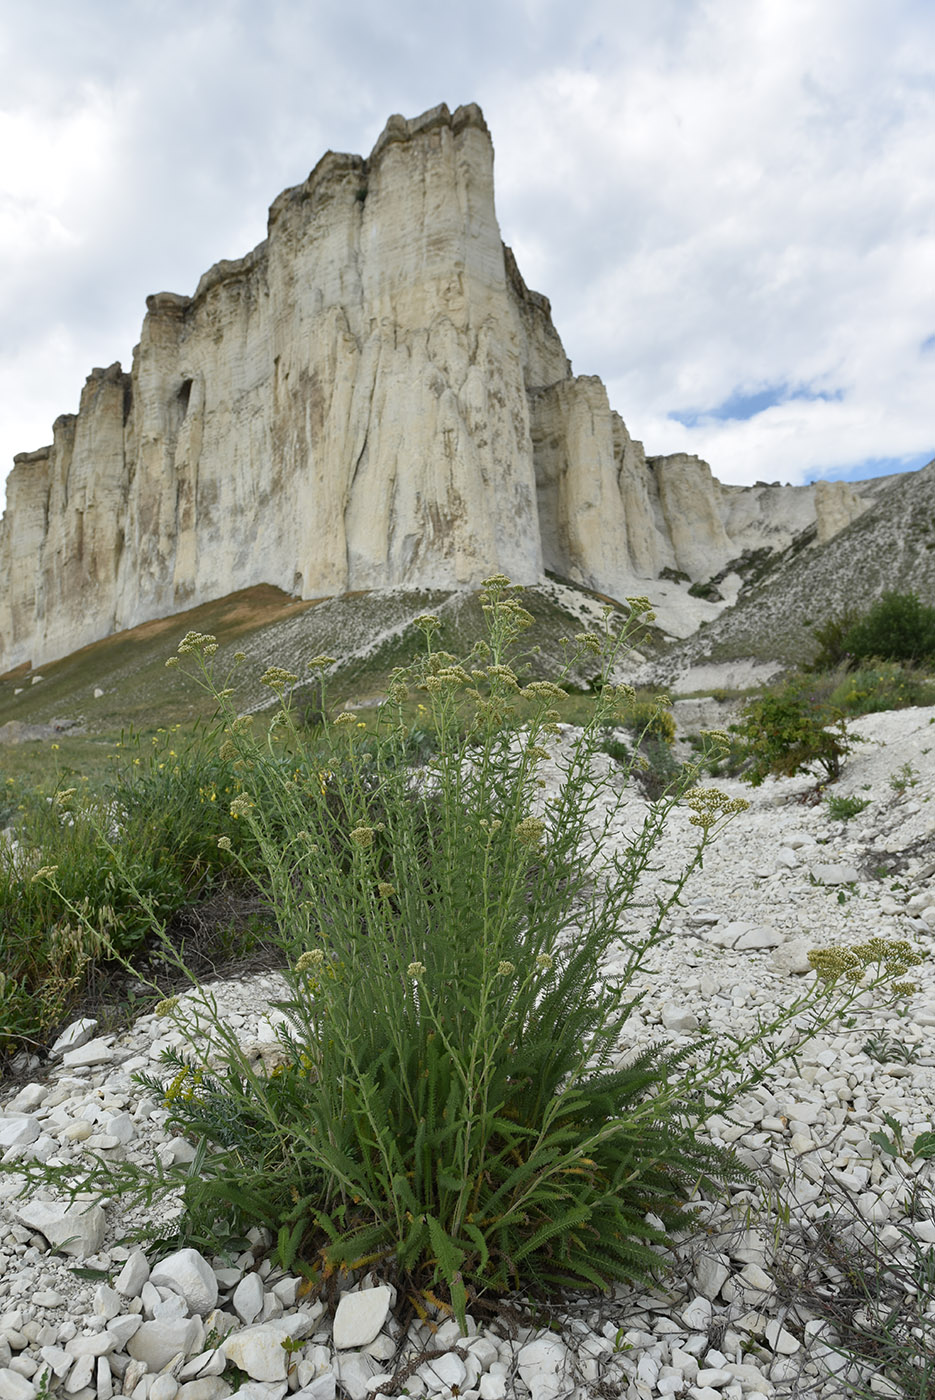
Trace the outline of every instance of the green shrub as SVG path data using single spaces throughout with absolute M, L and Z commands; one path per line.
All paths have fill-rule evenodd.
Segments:
M 854 742 L 847 733 L 845 717 L 817 695 L 809 680 L 795 676 L 776 691 L 769 691 L 745 704 L 738 730 L 747 747 L 749 765 L 743 775 L 753 786 L 759 786 L 768 775 L 787 776 L 819 769 L 827 782 L 838 778 L 842 762 Z
M 290 708 L 291 673 L 272 667 L 265 677 L 281 702 L 261 737 L 227 709 L 227 741 L 238 754 L 245 787 L 229 804 L 236 831 L 218 839 L 226 859 L 252 873 L 258 849 L 262 892 L 276 912 L 288 986 L 278 1065 L 268 1076 L 250 1064 L 206 994 L 197 1010 L 165 1007 L 187 1039 L 187 1049 L 164 1054 L 170 1080 L 140 1080 L 170 1105 L 172 1126 L 198 1141 L 195 1166 L 154 1171 L 127 1161 L 88 1166 L 11 1163 L 25 1178 L 119 1197 L 122 1209 L 179 1190 L 184 1207 L 181 1229 L 162 1249 L 186 1242 L 218 1250 L 256 1224 L 271 1230 L 279 1263 L 322 1286 L 337 1271 L 377 1267 L 410 1292 L 440 1297 L 465 1328 L 467 1306 L 479 1293 L 517 1288 L 537 1293 L 647 1278 L 663 1264 L 657 1248 L 690 1223 L 695 1190 L 744 1175 L 731 1151 L 708 1144 L 699 1128 L 788 1054 L 787 1024 L 796 1016 L 800 1044 L 852 1003 L 866 967 L 901 974 L 914 959 L 906 944 L 815 953 L 816 981 L 747 1036 L 634 1050 L 626 1027 L 671 910 L 720 827 L 745 805 L 711 789 L 695 790 L 693 769 L 650 808 L 640 831 L 619 837 L 626 797 L 595 762 L 605 730 L 633 693 L 605 682 L 586 728 L 562 735 L 556 760 L 543 747 L 556 730 L 565 692 L 548 681 L 520 686 L 508 659 L 527 615 L 500 578 L 487 581 L 488 636 L 463 663 L 433 647 L 434 619 L 424 619 L 425 652 L 412 667 L 394 674 L 388 700 L 371 726 L 341 714 L 313 750 L 302 750 Z M 692 816 L 683 859 L 641 933 L 626 930 L 667 818 L 682 798 Z M 424 695 L 435 754 L 424 770 L 409 766 L 404 706 L 415 688 Z M 194 636 L 179 648 L 203 667 L 212 639 Z M 626 637 L 599 642 L 609 677 Z M 284 732 L 294 750 L 287 766 L 276 749 Z M 520 729 L 512 712 L 519 696 L 527 706 Z M 552 785 L 543 790 L 545 765 L 554 763 Z
M 832 796 L 826 799 L 826 807 L 830 818 L 834 820 L 847 821 L 865 810 L 870 804 L 870 800 L 853 797 Z
M 822 623 L 810 629 L 818 645 L 818 650 L 806 669 L 810 672 L 821 672 L 834 670 L 852 659 L 846 640 L 848 635 L 859 620 L 859 614 L 855 608 L 847 608 L 842 612 L 833 614 Z
M 884 593 L 864 617 L 849 629 L 844 638 L 844 647 L 856 662 L 873 658 L 919 664 L 925 661 L 935 661 L 935 608 L 924 605 L 914 593 L 903 594 L 891 591 Z

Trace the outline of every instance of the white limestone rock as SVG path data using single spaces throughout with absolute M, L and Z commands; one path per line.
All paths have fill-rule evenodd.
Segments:
M 690 1008 L 676 1002 L 667 1002 L 661 1008 L 661 1020 L 666 1029 L 676 1034 L 686 1034 L 698 1029 L 699 1025 L 698 1018 Z
M 833 886 L 857 883 L 860 879 L 860 873 L 853 865 L 847 864 L 827 863 L 817 862 L 811 866 L 811 872 L 815 880 L 826 885 Z
M 144 1285 L 150 1278 L 150 1266 L 143 1250 L 137 1249 L 130 1254 L 124 1263 L 123 1267 L 114 1282 L 114 1287 L 116 1291 L 126 1297 L 134 1298 L 139 1296 Z
M 258 1274 L 252 1273 L 245 1276 L 238 1284 L 231 1297 L 232 1306 L 244 1324 L 249 1326 L 262 1314 L 264 1302 L 264 1289 Z
M 231 1332 L 226 1337 L 221 1348 L 226 1358 L 245 1371 L 252 1379 L 260 1381 L 280 1381 L 286 1379 L 288 1358 L 282 1343 L 286 1336 L 298 1340 L 309 1334 L 321 1309 L 317 1313 L 310 1311 L 300 1311 L 283 1318 Z
M 517 1365 L 521 1379 L 529 1389 L 532 1400 L 561 1400 L 575 1390 L 574 1380 L 569 1376 L 569 1357 L 567 1348 L 560 1338 L 552 1336 L 537 1337 L 522 1347 L 517 1354 Z
M 52 1250 L 78 1258 L 93 1254 L 99 1249 L 105 1235 L 105 1217 L 100 1205 L 77 1202 L 71 1204 L 43 1201 L 31 1201 L 16 1207 L 16 1215 L 22 1223 L 44 1235 Z
M 37 1119 L 29 1115 L 19 1116 L 0 1117 L 0 1154 L 12 1147 L 28 1146 L 40 1137 L 40 1125 Z
M 335 1400 L 336 1394 L 336 1380 L 334 1372 L 326 1372 L 311 1381 L 294 1394 L 294 1400 Z
M 196 1318 L 145 1320 L 128 1342 L 125 1348 L 132 1359 L 142 1362 L 149 1371 L 158 1371 L 180 1352 L 186 1357 L 201 1349 L 205 1336 L 203 1324 Z
M 34 1400 L 38 1393 L 32 1382 L 17 1371 L 4 1367 L 0 1372 L 0 1400 Z
M 382 1285 L 378 1287 L 344 1293 L 338 1303 L 333 1324 L 333 1342 L 336 1349 L 341 1350 L 365 1346 L 374 1341 L 386 1321 L 392 1301 L 392 1291 L 389 1287 Z
M 67 1067 L 91 1066 L 110 1062 L 113 1058 L 113 1051 L 109 1037 L 90 1040 L 64 1052 L 62 1058 L 63 1064 Z
M 50 1056 L 54 1059 L 60 1058 L 68 1051 L 79 1047 L 89 1042 L 98 1026 L 98 1021 L 92 1018 L 80 1018 L 69 1025 L 59 1036 L 53 1044 L 50 1050 Z
M 198 1251 L 192 1248 L 185 1248 L 164 1259 L 155 1265 L 150 1274 L 150 1281 L 154 1286 L 170 1288 L 182 1298 L 191 1312 L 204 1316 L 214 1308 L 218 1300 L 218 1282 L 210 1265 Z
M 870 504 L 856 485 L 730 487 L 715 481 L 706 462 L 683 453 L 649 459 L 611 407 L 600 379 L 573 375 L 544 297 L 527 288 L 496 223 L 491 139 L 480 109 L 471 103 L 452 112 L 443 104 L 411 120 L 393 115 L 368 158 L 327 151 L 301 186 L 283 192 L 270 207 L 267 238 L 241 259 L 220 262 L 203 275 L 192 297 L 165 292 L 151 296 L 130 373 L 116 364 L 90 372 L 76 412 L 56 419 L 51 445 L 15 457 L 0 536 L 0 671 L 54 659 L 118 630 L 263 583 L 307 599 L 381 586 L 464 588 L 499 570 L 521 584 L 543 580 L 545 568 L 619 597 L 646 591 L 664 569 L 705 582 L 749 549 L 781 550 L 810 525 L 825 539 Z M 690 596 L 682 583 L 658 587 L 668 628 L 684 636 L 725 606 Z

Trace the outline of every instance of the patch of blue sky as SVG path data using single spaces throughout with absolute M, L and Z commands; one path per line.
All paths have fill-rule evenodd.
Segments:
M 776 405 L 796 400 L 819 401 L 839 401 L 843 396 L 843 391 L 826 392 L 813 390 L 803 386 L 793 387 L 785 382 L 768 385 L 753 392 L 745 392 L 738 389 L 720 403 L 712 407 L 669 412 L 668 417 L 686 428 L 691 428 L 703 423 L 733 421 L 746 421 Z
M 920 349 L 923 354 L 930 354 L 935 353 L 935 332 L 923 340 L 921 344 Z
M 812 479 L 851 481 L 868 480 L 872 478 L 915 471 L 929 464 L 935 457 L 935 443 L 932 449 L 920 454 L 914 454 L 901 458 L 867 458 L 855 463 L 816 471 Z

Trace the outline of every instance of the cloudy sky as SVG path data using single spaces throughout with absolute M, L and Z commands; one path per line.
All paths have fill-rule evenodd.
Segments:
M 480 102 L 495 140 L 498 218 L 529 285 L 545 293 L 576 373 L 600 374 L 618 411 L 651 452 L 697 451 L 725 482 L 854 478 L 919 467 L 935 453 L 935 3 L 922 0 L 443 0 L 44 0 L 0 0 L 0 477 L 11 468 L 13 453 L 47 443 L 55 416 L 74 409 L 90 368 L 130 359 L 150 291 L 192 292 L 202 271 L 222 257 L 238 257 L 264 237 L 267 206 L 283 187 L 302 181 L 326 148 L 368 153 L 391 112 L 411 116 L 438 103 Z

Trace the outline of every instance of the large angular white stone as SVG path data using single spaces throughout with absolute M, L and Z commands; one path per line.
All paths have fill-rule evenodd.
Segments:
M 103 1210 L 95 1204 L 85 1205 L 81 1203 L 67 1204 L 55 1202 L 35 1201 L 14 1208 L 21 1223 L 39 1231 L 48 1241 L 51 1248 L 61 1253 L 79 1258 L 98 1252 L 103 1241 L 105 1232 L 105 1219 Z
M 0 1400 L 34 1400 L 38 1393 L 31 1381 L 17 1372 L 8 1368 L 2 1368 L 0 1372 Z
M 172 1320 L 152 1320 L 143 1323 L 127 1343 L 126 1352 L 135 1360 L 142 1362 L 149 1371 L 158 1371 L 179 1353 L 190 1355 L 201 1349 L 204 1338 L 204 1328 L 200 1320 L 195 1318 Z
M 238 1284 L 231 1298 L 232 1306 L 245 1325 L 253 1324 L 263 1311 L 264 1290 L 258 1274 L 252 1273 L 245 1276 Z
M 40 1126 L 38 1120 L 31 1116 L 0 1117 L 0 1154 L 11 1147 L 26 1146 L 36 1141 L 40 1134 Z
M 344 1294 L 341 1298 L 335 1314 L 333 1329 L 333 1341 L 335 1348 L 340 1350 L 365 1346 L 374 1340 L 382 1328 L 388 1315 L 392 1297 L 391 1288 L 384 1286 Z
M 150 1267 L 145 1254 L 142 1250 L 137 1249 L 129 1255 L 114 1283 L 114 1287 L 116 1291 L 127 1297 L 139 1297 L 144 1284 L 150 1278 Z
M 171 1289 L 182 1297 L 191 1312 L 204 1316 L 214 1308 L 218 1300 L 218 1282 L 210 1265 L 198 1251 L 192 1248 L 185 1248 L 160 1261 L 152 1268 L 149 1281 L 154 1285 Z
M 574 1381 L 569 1375 L 569 1355 L 564 1343 L 557 1337 L 539 1337 L 523 1346 L 517 1354 L 517 1361 L 520 1377 L 530 1390 L 531 1400 L 559 1400 L 571 1394 L 575 1387 Z
M 89 1042 L 98 1026 L 97 1020 L 90 1018 L 82 1018 L 71 1023 L 59 1036 L 53 1044 L 49 1053 L 52 1058 L 59 1058 L 67 1051 L 75 1049 Z
M 226 1357 L 254 1380 L 265 1381 L 282 1381 L 287 1379 L 288 1356 L 282 1342 L 289 1333 L 282 1328 L 268 1322 L 232 1333 L 225 1339 L 222 1348 Z
M 91 1066 L 98 1064 L 108 1063 L 113 1060 L 114 1054 L 112 1047 L 103 1037 L 88 1042 L 65 1052 L 63 1056 L 63 1063 L 66 1068 L 70 1067 Z
M 699 1028 L 699 1022 L 697 1016 L 689 1007 L 673 1002 L 666 1002 L 661 1009 L 662 1023 L 667 1030 L 677 1034 L 689 1033 Z

